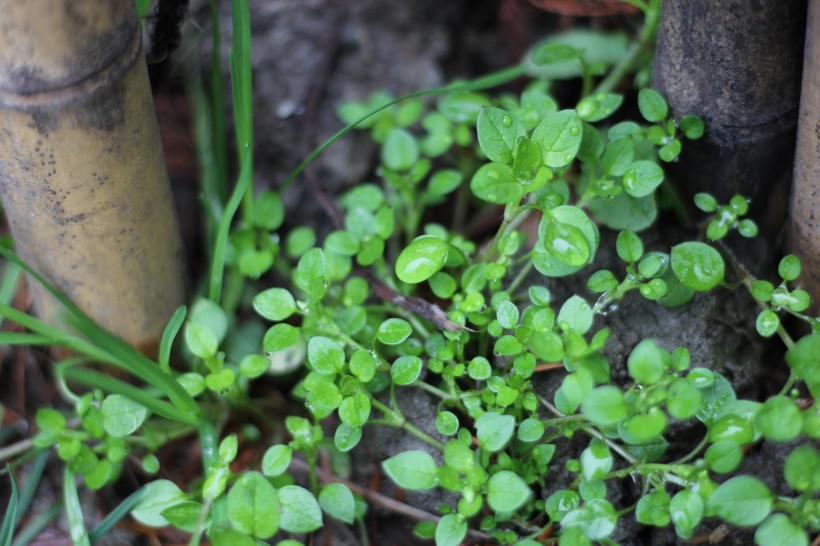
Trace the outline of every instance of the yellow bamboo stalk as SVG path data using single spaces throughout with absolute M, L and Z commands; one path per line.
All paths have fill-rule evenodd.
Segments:
M 800 257 L 803 264 L 801 282 L 804 288 L 811 293 L 814 303 L 813 309 L 817 312 L 820 298 L 820 35 L 820 0 L 810 0 L 808 11 L 803 73 L 794 174 L 791 197 L 788 241 L 791 251 Z
M 0 196 L 19 254 L 96 321 L 147 353 L 154 351 L 167 319 L 184 300 L 183 249 L 168 183 L 141 43 L 141 29 L 131 0 L 0 0 Z M 58 303 L 35 283 L 30 283 L 38 313 L 49 322 L 59 323 L 62 312 Z

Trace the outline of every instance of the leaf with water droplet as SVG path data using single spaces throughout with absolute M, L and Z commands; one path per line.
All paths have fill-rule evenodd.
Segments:
M 415 284 L 423 281 L 431 277 L 441 269 L 446 261 L 449 248 L 447 241 L 431 236 L 421 236 L 409 244 L 398 256 L 395 268 L 397 276 L 404 282 Z
M 723 282 L 725 265 L 721 256 L 714 248 L 707 244 L 699 242 L 685 242 L 673 247 L 671 253 L 671 266 L 676 277 L 686 286 L 697 291 L 705 291 L 713 288 Z
M 527 138 L 521 138 L 515 151 L 515 156 L 513 162 L 513 170 L 517 179 L 522 182 L 528 181 L 534 177 L 537 171 L 542 164 L 542 154 L 539 145 Z
M 595 122 L 604 119 L 613 113 L 621 104 L 624 96 L 612 93 L 597 93 L 597 94 L 586 97 L 579 102 L 576 108 L 581 119 L 591 122 Z
M 523 186 L 517 181 L 513 169 L 509 166 L 502 163 L 493 162 L 485 165 L 478 169 L 471 180 L 470 187 L 473 193 L 479 198 L 485 201 L 496 204 L 517 203 L 524 194 Z
M 582 121 L 575 110 L 564 110 L 546 116 L 533 132 L 532 139 L 541 146 L 545 165 L 552 168 L 562 167 L 570 163 L 577 153 L 582 140 Z
M 534 249 L 532 257 L 534 265 L 538 271 L 547 276 L 553 277 L 566 276 L 579 270 L 592 260 L 599 243 L 599 235 L 597 227 L 586 215 L 583 210 L 573 206 L 564 205 L 550 209 L 544 213 L 539 228 L 539 240 Z M 584 243 L 576 236 L 580 234 Z M 585 256 L 585 261 L 580 260 Z
M 502 109 L 493 107 L 484 107 L 480 111 L 477 122 L 477 132 L 479 144 L 482 150 L 491 161 L 509 164 L 513 163 L 513 153 L 518 139 L 526 136 L 526 131 L 519 121 L 508 112 Z
M 643 160 L 632 162 L 623 175 L 623 185 L 626 192 L 634 197 L 640 198 L 650 195 L 660 184 L 663 180 L 663 171 L 659 165 L 650 161 Z

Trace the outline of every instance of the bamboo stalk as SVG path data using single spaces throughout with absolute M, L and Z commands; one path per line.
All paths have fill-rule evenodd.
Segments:
M 184 299 L 183 249 L 168 182 L 141 44 L 141 31 L 132 0 L 0 0 L 3 23 L 0 27 L 0 196 L 19 254 L 97 322 L 149 354 L 155 352 L 164 325 Z M 40 287 L 32 283 L 36 310 L 47 322 L 61 322 L 61 306 Z

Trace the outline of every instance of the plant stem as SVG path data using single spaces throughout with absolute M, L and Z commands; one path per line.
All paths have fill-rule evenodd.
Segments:
M 403 429 L 414 436 L 434 447 L 441 450 L 444 450 L 444 445 L 410 423 L 392 409 L 373 397 L 371 399 L 372 405 L 384 413 L 387 419 L 382 420 L 370 420 L 368 424 L 382 424 Z
M 633 43 L 627 53 L 613 68 L 606 78 L 600 82 L 593 92 L 593 94 L 609 92 L 613 90 L 626 73 L 630 70 L 641 53 L 645 49 L 654 41 L 657 31 L 660 14 L 660 0 L 651 0 L 651 1 L 645 13 L 646 19 L 637 41 Z

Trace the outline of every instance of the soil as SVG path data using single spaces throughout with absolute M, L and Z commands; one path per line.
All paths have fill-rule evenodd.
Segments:
M 629 27 L 630 21 L 617 14 L 598 19 L 543 12 L 524 0 L 414 0 L 272 0 L 251 3 L 257 191 L 278 187 L 303 156 L 342 127 L 334 110 L 341 100 L 367 98 L 374 90 L 384 89 L 396 96 L 415 90 L 437 86 L 456 78 L 470 78 L 515 63 L 535 38 L 571 25 Z M 625 359 L 640 339 L 651 337 L 668 350 L 682 345 L 691 349 L 693 365 L 708 367 L 728 376 L 739 394 L 756 398 L 771 391 L 781 372 L 759 368 L 767 349 L 755 340 L 752 303 L 725 291 L 697 297 L 691 306 L 667 310 L 633 294 L 623 300 L 618 310 L 603 320 L 613 331 L 606 349 L 615 381 L 626 381 Z M 358 182 L 375 179 L 375 147 L 362 135 L 352 134 L 329 148 L 285 195 L 290 217 L 314 225 L 321 233 L 330 223 L 317 202 L 318 193 L 333 194 Z M 193 279 L 205 270 L 197 248 L 200 242 L 194 153 L 186 104 L 174 84 L 172 71 L 170 88 L 157 96 L 167 143 L 176 143 L 166 150 L 177 203 L 187 241 Z M 48 369 L 51 359 L 41 351 L 0 347 L 0 399 L 6 409 L 2 426 L 21 425 L 15 440 L 25 437 L 36 408 L 59 403 Z M 357 485 L 435 514 L 439 503 L 453 500 L 437 492 L 407 493 L 396 489 L 387 478 L 381 479 L 379 461 L 403 450 L 428 448 L 413 438 L 386 427 L 370 427 L 350 458 L 349 479 Z M 415 521 L 373 503 L 368 518 L 369 543 L 387 546 L 421 543 L 410 533 Z M 752 447 L 742 469 L 762 477 L 776 491 L 783 489 L 782 476 L 768 470 L 781 467 L 788 446 L 764 443 Z M 625 516 L 612 539 L 625 546 L 683 544 L 671 531 L 646 528 Z M 145 479 L 136 463 L 130 465 L 117 489 L 85 498 L 86 516 L 96 520 Z M 409 418 L 428 434 L 441 438 L 434 428 L 435 402 L 421 390 L 405 389 L 401 403 Z M 196 443 L 175 443 L 162 455 L 164 472 L 185 483 L 198 464 Z M 128 527 L 107 538 L 109 544 L 170 544 L 185 541 L 183 536 L 168 532 L 153 533 Z M 363 544 L 359 529 L 333 524 L 315 538 L 313 544 Z M 720 522 L 710 521 L 699 528 L 700 537 L 713 544 L 751 545 L 750 534 L 734 530 L 722 537 L 712 533 Z M 590 297 L 585 287 L 536 277 L 531 282 L 548 285 L 557 302 L 576 292 Z M 635 503 L 639 492 L 635 484 L 626 481 L 611 490 L 611 501 L 620 508 Z M 672 428 L 670 451 L 697 444 L 703 430 Z M 52 475 L 44 481 L 32 514 L 60 495 L 60 479 Z M 64 520 L 45 530 L 34 544 L 68 544 Z M 666 249 L 681 237 L 681 233 L 655 231 L 648 236 L 648 250 Z M 550 400 L 561 375 L 550 371 L 538 379 L 538 391 Z M 224 45 L 230 41 L 230 2 L 218 2 Z M 256 389 L 280 406 L 288 403 L 273 385 L 262 385 Z M 207 10 L 195 7 L 190 20 L 207 34 Z M 618 267 L 612 254 L 599 256 L 601 267 Z M 17 307 L 28 308 L 25 290 L 16 299 Z M 568 483 L 569 477 L 556 470 L 555 483 Z M 0 487 L 0 498 L 8 493 L 5 479 Z M 600 248 L 615 248 L 606 238 Z

